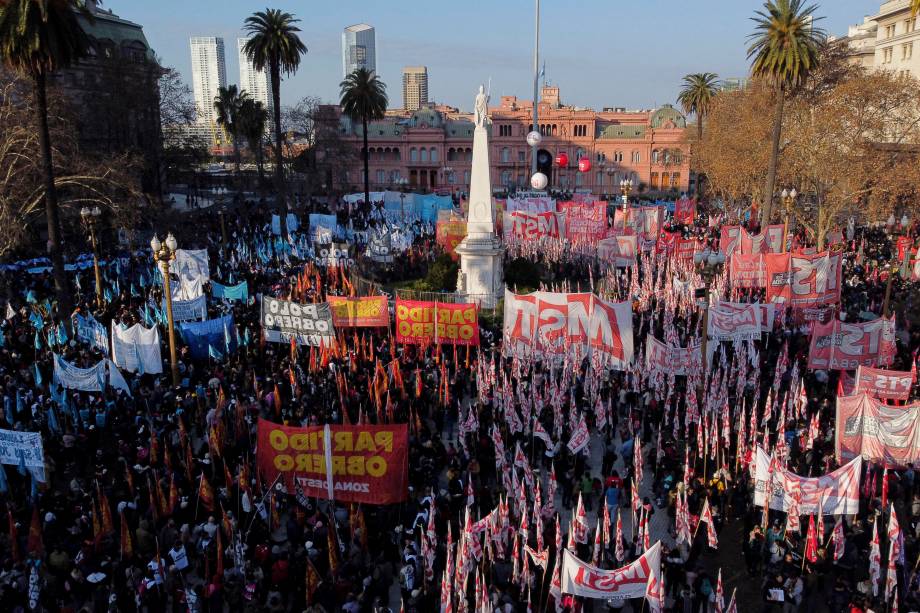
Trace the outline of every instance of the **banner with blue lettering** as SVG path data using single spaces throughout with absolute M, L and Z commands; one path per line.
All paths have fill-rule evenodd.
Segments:
M 172 305 L 173 321 L 178 322 L 204 320 L 207 315 L 206 297 L 202 295 L 190 300 L 172 300 Z M 164 312 L 167 306 L 164 299 L 163 306 Z
M 215 299 L 236 300 L 244 302 L 248 302 L 248 282 L 244 281 L 232 286 L 225 286 L 212 280 L 211 284 L 212 288 L 212 295 Z
M 108 352 L 108 333 L 104 326 L 100 323 L 91 315 L 84 317 L 80 314 L 74 315 L 74 322 L 75 332 L 78 339 L 98 349 L 107 355 Z
M 179 331 L 183 340 L 188 346 L 193 357 L 197 359 L 206 359 L 216 351 L 222 356 L 237 349 L 237 335 L 232 313 L 219 318 L 198 322 L 187 322 L 179 325 Z

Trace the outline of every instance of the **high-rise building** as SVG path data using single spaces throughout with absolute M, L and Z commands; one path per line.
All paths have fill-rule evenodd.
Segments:
M 428 78 L 427 67 L 423 66 L 408 66 L 403 68 L 402 75 L 402 80 L 403 106 L 405 110 L 412 111 L 416 110 L 428 104 Z
M 375 32 L 373 27 L 367 24 L 357 24 L 345 28 L 342 35 L 342 51 L 343 77 L 360 68 L 364 68 L 375 73 L 376 69 Z
M 255 68 L 243 49 L 249 38 L 237 38 L 240 79 L 240 88 L 248 93 L 249 97 L 262 103 L 270 114 L 273 107 L 273 102 L 270 78 L 264 69 L 260 71 Z
M 210 128 L 212 135 L 212 141 L 217 142 L 220 138 L 220 133 L 216 125 L 216 113 L 214 109 L 214 100 L 218 93 L 218 88 L 227 86 L 224 41 L 221 37 L 191 37 L 190 42 L 192 70 L 192 85 L 197 114 L 197 121 Z

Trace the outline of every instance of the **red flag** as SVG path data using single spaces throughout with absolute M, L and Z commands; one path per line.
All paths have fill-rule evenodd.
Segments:
M 224 562 L 221 530 L 216 530 L 216 537 L 217 558 L 216 563 L 216 576 L 218 581 L 223 580 L 224 570 Z
M 213 512 L 214 506 L 214 492 L 203 472 L 200 479 L 199 496 L 199 500 L 202 506 L 209 512 Z
M 44 553 L 44 546 L 42 538 L 42 527 L 38 507 L 37 505 L 33 505 L 33 512 L 29 532 L 27 547 L 29 553 L 37 554 L 40 558 Z
M 815 563 L 817 560 L 817 551 L 818 547 L 815 520 L 814 515 L 809 515 L 809 524 L 804 554 L 806 559 L 811 563 Z
M 889 487 L 889 479 L 887 465 L 883 472 L 882 495 L 882 509 L 887 507 Z
M 22 560 L 22 556 L 18 539 L 18 532 L 14 518 L 11 511 L 9 509 L 8 511 L 9 536 L 11 549 L 10 555 L 14 562 L 19 562 Z
M 120 552 L 122 560 L 130 560 L 133 556 L 133 543 L 130 529 L 123 509 L 119 512 L 120 518 L 120 525 L 121 535 Z
M 718 548 L 718 542 L 711 510 L 708 499 L 706 499 L 702 510 L 700 514 L 700 521 L 703 521 L 707 523 L 707 538 L 709 547 L 716 549 Z

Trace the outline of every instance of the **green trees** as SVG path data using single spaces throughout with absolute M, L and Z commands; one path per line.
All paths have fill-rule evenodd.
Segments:
M 52 262 L 54 282 L 61 312 L 69 316 L 71 304 L 70 288 L 64 269 L 60 230 L 58 203 L 48 122 L 47 75 L 58 68 L 69 66 L 88 52 L 89 40 L 77 21 L 78 10 L 88 18 L 92 18 L 81 2 L 74 0 L 9 0 L 0 4 L 0 58 L 6 66 L 31 78 L 35 103 L 35 120 L 37 125 L 43 163 L 45 190 L 45 207 L 49 255 Z
M 368 122 L 383 118 L 387 107 L 388 101 L 385 84 L 372 72 L 360 67 L 349 75 L 340 83 L 341 93 L 341 104 L 343 113 L 355 121 L 361 120 L 362 124 L 364 179 L 365 202 L 370 202 L 369 189 Z
M 694 113 L 697 117 L 697 142 L 701 142 L 703 133 L 703 118 L 708 114 L 713 98 L 716 94 L 719 82 L 716 73 L 702 73 L 688 74 L 683 79 L 683 85 L 677 100 L 686 114 Z
M 236 85 L 230 85 L 226 87 L 219 87 L 217 95 L 213 101 L 213 105 L 217 115 L 217 122 L 233 140 L 234 159 L 238 185 L 241 186 L 240 173 L 240 144 L 242 121 L 241 113 L 243 104 L 249 97 L 245 91 L 239 91 Z
M 297 34 L 300 30 L 295 24 L 300 22 L 289 13 L 276 9 L 267 9 L 256 13 L 245 20 L 244 29 L 250 37 L 245 46 L 244 50 L 256 70 L 267 70 L 271 83 L 273 99 L 275 178 L 278 203 L 283 213 L 287 211 L 287 201 L 284 182 L 282 148 L 280 89 L 281 74 L 290 75 L 298 69 L 302 56 L 308 50 Z M 282 230 L 286 235 L 286 214 L 281 214 Z
M 772 85 L 776 97 L 774 111 L 771 155 L 765 184 L 761 224 L 765 225 L 770 222 L 782 129 L 783 111 L 786 93 L 798 87 L 818 65 L 821 51 L 825 41 L 824 31 L 814 26 L 816 5 L 804 6 L 802 0 L 768 0 L 752 19 L 755 23 L 755 31 L 749 37 L 751 43 L 747 53 L 752 62 L 752 75 L 760 78 Z
M 263 139 L 268 125 L 269 117 L 268 111 L 262 103 L 247 96 L 242 102 L 240 110 L 240 137 L 245 139 L 249 148 L 257 163 L 260 188 L 264 181 L 263 160 Z

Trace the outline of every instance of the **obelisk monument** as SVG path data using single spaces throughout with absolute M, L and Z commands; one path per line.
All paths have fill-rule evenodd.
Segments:
M 493 308 L 504 293 L 504 283 L 502 271 L 504 248 L 495 233 L 495 208 L 491 190 L 488 133 L 488 97 L 481 84 L 475 102 L 473 152 L 467 218 L 467 235 L 456 249 L 461 261 L 457 292 L 468 295 L 469 299 L 479 303 L 480 307 Z

